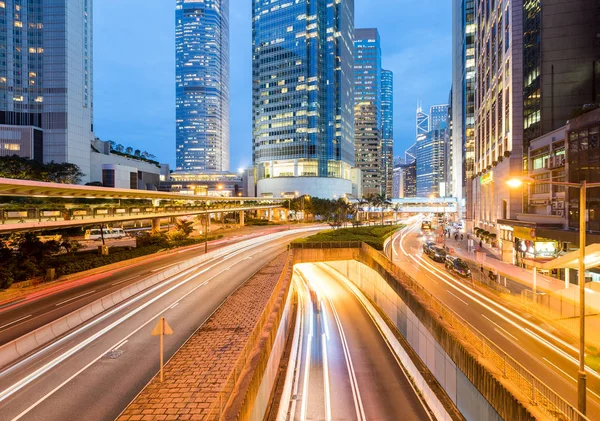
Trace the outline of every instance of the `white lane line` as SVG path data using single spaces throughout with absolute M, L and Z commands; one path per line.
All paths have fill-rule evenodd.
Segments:
M 94 293 L 96 292 L 96 290 L 92 290 L 92 291 L 87 292 L 77 296 L 63 301 L 56 304 L 55 305 L 55 306 L 59 306 L 61 305 L 77 299 Z
M 362 400 L 356 377 L 355 371 L 346 338 L 345 333 L 337 312 L 330 297 L 327 297 L 333 312 L 337 327 L 340 334 L 341 341 L 349 376 L 352 390 L 357 417 L 359 421 L 366 421 Z
M 469 289 L 462 290 L 467 287 L 432 265 L 430 269 L 428 264 L 424 263 L 426 261 L 419 257 L 418 259 L 413 256 L 406 253 L 401 242 L 401 248 L 406 255 L 414 260 L 416 264 L 440 279 L 450 287 L 472 300 L 497 316 L 503 319 L 515 327 L 564 357 L 578 364 L 576 359 L 529 329 L 520 325 L 517 321 L 529 326 L 543 334 L 551 338 L 566 348 L 573 350 L 573 346 L 560 339 L 510 310 L 497 303 L 480 293 Z M 586 365 L 586 371 L 600 379 L 600 374 Z M 514 321 L 499 311 L 503 311 L 515 319 Z M 483 301 L 487 302 L 499 309 L 497 310 L 486 304 Z M 439 274 L 443 275 L 451 281 L 449 281 Z
M 115 350 L 121 347 L 126 343 L 129 341 L 126 339 L 116 345 L 112 350 Z
M 178 303 L 180 302 L 176 302 L 176 303 L 172 305 L 169 309 L 173 309 L 180 304 Z
M 505 331 L 504 332 L 498 329 L 499 328 L 494 328 L 494 332 L 495 331 L 509 341 L 515 343 L 513 344 L 518 345 L 513 341 L 518 341 L 518 339 L 512 335 Z M 510 335 L 510 337 L 506 336 L 509 335 Z
M 577 383 L 577 380 L 572 376 L 558 366 L 547 359 L 548 358 L 542 357 L 542 359 L 559 371 L 569 378 L 574 382 Z
M 446 291 L 450 294 L 463 303 L 468 306 L 469 304 L 465 301 L 452 292 L 450 291 Z
M 518 341 L 518 338 L 509 332 L 505 329 L 500 326 L 500 325 L 493 321 L 488 317 L 484 314 L 482 314 L 482 318 L 483 317 L 488 320 L 488 321 L 494 325 L 503 332 L 510 336 L 511 337 L 515 340 Z M 497 331 L 498 333 L 502 334 L 501 332 Z
M 138 275 L 138 276 L 131 277 L 126 279 L 115 282 L 111 284 L 111 286 L 118 285 L 128 281 L 132 280 L 141 276 L 142 275 Z
M 19 322 L 29 318 L 32 317 L 32 314 L 30 314 L 28 315 L 23 317 L 15 320 L 4 325 L 0 326 L 0 330 L 4 329 L 4 328 L 12 325 Z
M 175 265 L 180 264 L 178 263 L 175 263 L 171 264 L 164 266 L 151 270 L 149 271 L 152 272 L 152 273 L 160 271 Z
M 133 316 L 162 298 L 166 295 L 200 275 L 221 263 L 216 263 L 172 286 L 153 298 L 136 308 L 127 313 L 117 320 L 88 338 L 79 343 L 49 362 L 10 386 L 0 393 L 0 403 L 50 370 L 83 348 Z M 52 394 L 66 383 L 62 383 L 58 388 L 54 389 L 29 408 L 16 419 L 24 415 Z M 180 301 L 204 285 L 209 281 L 205 282 L 195 287 L 178 299 Z M 86 368 L 102 357 L 107 352 L 112 348 L 110 348 L 84 368 Z M 155 317 L 165 312 L 172 304 L 171 302 L 167 307 L 163 308 Z M 211 279 L 218 276 L 224 272 L 224 270 L 212 276 Z M 62 338 L 65 339 L 73 335 L 78 331 L 76 331 Z M 88 325 L 79 330 L 80 332 L 92 326 Z M 106 318 L 107 316 L 118 310 L 116 309 L 106 314 Z M 81 370 L 71 377 L 71 379 L 81 373 Z M 144 325 L 150 322 L 155 319 L 150 319 Z M 128 335 L 125 339 L 129 338 L 132 335 Z M 233 264 L 240 263 L 239 261 Z M 182 277 L 178 276 L 175 279 Z
M 323 369 L 324 383 L 325 395 L 326 421 L 331 421 L 331 397 L 330 388 L 328 360 L 326 341 L 325 333 L 322 333 L 322 341 L 323 363 Z

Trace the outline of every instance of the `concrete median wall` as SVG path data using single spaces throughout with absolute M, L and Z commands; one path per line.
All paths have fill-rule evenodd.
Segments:
M 187 270 L 212 259 L 217 258 L 257 243 L 278 239 L 284 236 L 289 235 L 290 231 L 286 231 L 244 241 L 233 245 L 218 249 L 206 254 L 187 260 L 125 287 L 93 302 L 75 311 L 22 336 L 0 347 L 0 368 L 5 367 L 41 347 L 61 337 L 75 328 L 144 291 L 166 280 L 174 281 L 176 276 Z

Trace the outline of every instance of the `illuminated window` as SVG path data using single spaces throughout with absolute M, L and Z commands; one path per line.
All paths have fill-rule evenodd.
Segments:
M 10 143 L 6 143 L 3 145 L 5 150 L 14 151 L 20 151 L 21 149 L 21 145 L 19 144 Z

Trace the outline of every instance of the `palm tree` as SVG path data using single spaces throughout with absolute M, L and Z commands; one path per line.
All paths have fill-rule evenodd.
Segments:
M 382 193 L 371 195 L 371 204 L 372 202 L 375 207 L 381 207 L 381 225 L 384 225 L 384 214 L 385 208 L 391 205 L 392 203 L 387 196 L 385 192 Z

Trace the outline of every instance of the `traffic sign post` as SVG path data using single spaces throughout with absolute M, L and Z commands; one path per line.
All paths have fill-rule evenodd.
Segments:
M 162 383 L 164 378 L 163 374 L 164 348 L 164 336 L 173 334 L 173 331 L 169 325 L 164 317 L 161 317 L 156 325 L 152 331 L 152 336 L 159 336 L 160 340 L 160 382 Z

